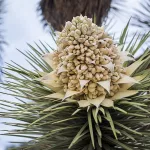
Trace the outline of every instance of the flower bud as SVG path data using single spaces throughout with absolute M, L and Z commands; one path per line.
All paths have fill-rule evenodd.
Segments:
M 92 62 L 92 60 L 88 57 L 86 57 L 86 60 L 87 64 L 91 64 Z
M 61 81 L 64 83 L 68 83 L 68 78 L 63 78 Z
M 67 21 L 65 25 L 65 26 L 66 29 L 70 29 L 72 25 L 73 24 L 69 21 Z
M 91 87 L 94 88 L 97 86 L 97 83 L 89 83 L 88 86 L 90 89 Z
M 96 67 L 96 72 L 101 72 L 102 71 L 102 67 L 96 65 L 95 69 Z
M 79 43 L 75 40 L 71 43 L 73 44 L 77 44 Z
M 92 79 L 93 76 L 91 72 L 89 72 L 85 75 L 88 79 Z
M 88 95 L 88 97 L 92 99 L 93 98 L 92 93 L 89 92 Z
M 70 28 L 70 31 L 72 31 L 76 30 L 76 28 L 73 24 Z
M 88 32 L 88 27 L 85 23 L 83 26 L 82 24 L 81 30 L 83 34 L 86 34 L 87 30 Z
M 96 73 L 95 76 L 98 81 L 102 80 L 101 79 L 100 73 Z
M 87 66 L 84 64 L 81 65 L 81 70 L 85 71 L 86 69 L 87 71 Z
M 76 32 L 75 33 L 79 35 L 81 35 L 81 31 L 78 29 L 74 31 Z
M 94 51 L 95 55 L 99 53 L 99 49 L 94 49 Z
M 96 69 L 94 68 L 92 68 L 91 73 L 94 75 L 96 73 Z
M 88 89 L 86 88 L 82 91 L 86 94 L 88 94 Z
M 80 80 L 83 80 L 85 78 L 83 74 L 82 76 L 79 77 Z
M 77 84 L 78 82 L 78 80 L 71 80 L 70 82 L 73 84 Z
M 85 38 L 78 38 L 78 42 L 83 43 L 85 42 Z
M 96 56 L 94 54 L 90 57 L 95 60 Z
M 88 89 L 91 93 L 95 91 L 95 88 L 91 87 L 88 87 Z
M 81 46 L 77 45 L 73 48 L 78 49 L 80 49 L 80 47 Z

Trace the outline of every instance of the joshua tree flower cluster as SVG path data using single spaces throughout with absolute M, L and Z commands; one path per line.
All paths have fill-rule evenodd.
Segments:
M 96 98 L 102 95 L 113 96 L 119 89 L 119 84 L 116 82 L 121 78 L 121 74 L 125 72 L 122 63 L 117 46 L 113 42 L 112 38 L 104 31 L 103 27 L 99 27 L 95 24 L 91 22 L 93 21 L 87 17 L 80 16 L 73 18 L 72 22 L 67 22 L 65 27 L 60 34 L 57 42 L 58 44 L 58 49 L 57 54 L 58 52 L 58 57 L 54 57 L 53 60 L 58 65 L 57 72 L 59 79 L 63 84 L 65 93 L 68 89 L 74 91 L 81 91 L 83 87 L 83 92 L 90 98 Z M 110 85 L 110 87 L 104 86 L 103 81 Z M 82 82 L 86 83 L 82 88 Z

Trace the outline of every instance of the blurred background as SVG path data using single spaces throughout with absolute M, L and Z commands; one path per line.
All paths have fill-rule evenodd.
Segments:
M 52 47 L 56 48 L 56 46 L 51 35 L 52 30 L 57 31 L 61 31 L 66 21 L 71 20 L 73 16 L 76 16 L 82 14 L 92 18 L 96 18 L 96 24 L 101 26 L 102 24 L 110 34 L 115 34 L 117 38 L 127 23 L 129 19 L 131 19 L 130 23 L 129 32 L 129 37 L 133 35 L 137 31 L 141 33 L 141 35 L 149 31 L 150 29 L 150 0 L 124 0 L 120 1 L 116 0 L 75 0 L 77 1 L 71 0 L 0 0 L 0 79 L 2 83 L 5 78 L 2 73 L 2 67 L 5 67 L 5 62 L 9 62 L 14 61 L 19 64 L 27 68 L 31 68 L 21 53 L 17 49 L 24 51 L 28 49 L 27 42 L 34 46 L 36 44 L 33 42 L 40 43 L 39 40 L 47 43 Z M 15 144 L 9 142 L 21 141 L 27 141 L 30 139 L 26 138 L 8 137 L 0 134 L 0 150 L 6 150 L 14 146 L 18 146 Z M 11 127 L 3 124 L 3 122 L 13 121 L 10 119 L 0 119 L 0 130 L 11 130 L 17 127 Z M 8 99 L 11 101 L 16 101 L 13 97 L 0 94 L 0 99 Z M 142 48 L 141 50 L 137 55 L 137 56 L 142 54 L 143 50 Z M 147 42 L 145 47 L 149 46 L 149 42 Z

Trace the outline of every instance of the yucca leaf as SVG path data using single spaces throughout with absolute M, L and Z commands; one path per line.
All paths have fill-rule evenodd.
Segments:
M 93 147 L 95 148 L 95 144 L 94 137 L 93 128 L 91 114 L 91 110 L 89 110 L 88 113 L 88 122 L 90 134 Z
M 126 145 L 122 143 L 117 140 L 110 137 L 111 136 L 106 136 L 104 135 L 105 138 L 112 143 L 114 143 L 119 146 L 120 146 L 126 150 L 133 150 L 133 149 Z
M 129 128 L 122 124 L 115 121 L 114 124 L 122 128 L 131 132 L 135 134 L 142 135 L 141 133 L 136 131 L 137 130 L 133 130 Z
M 118 139 L 117 136 L 115 129 L 115 127 L 112 119 L 110 114 L 108 110 L 105 110 L 106 114 L 106 118 L 109 122 L 112 129 L 112 131 L 116 139 Z
M 75 143 L 76 143 L 81 136 L 81 135 L 88 125 L 88 123 L 85 123 L 82 127 L 74 138 L 70 145 L 69 146 L 69 150 L 74 144 Z

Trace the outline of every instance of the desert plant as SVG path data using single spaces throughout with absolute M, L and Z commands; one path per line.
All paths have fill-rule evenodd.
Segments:
M 37 45 L 37 48 L 29 45 L 32 51 L 20 52 L 26 57 L 29 64 L 33 67 L 34 71 L 29 70 L 17 63 L 8 64 L 4 71 L 7 78 L 3 84 L 2 82 L 2 87 L 8 91 L 2 94 L 7 94 L 17 98 L 18 102 L 13 102 L 9 100 L 1 100 L 1 106 L 5 111 L 0 113 L 0 117 L 8 118 L 12 118 L 23 122 L 13 123 L 7 122 L 6 124 L 21 128 L 11 131 L 4 134 L 30 138 L 32 139 L 24 149 L 29 149 L 37 147 L 40 150 L 64 150 L 68 149 L 75 150 L 110 150 L 124 149 L 127 150 L 141 149 L 148 150 L 150 145 L 149 115 L 150 111 L 149 91 L 150 85 L 150 70 L 146 69 L 150 62 L 150 53 L 148 48 L 137 60 L 134 60 L 134 54 L 139 50 L 142 45 L 149 37 L 150 33 L 145 34 L 138 42 L 136 34 L 127 45 L 126 41 L 128 34 L 128 23 L 123 31 L 117 43 L 114 42 L 112 37 L 102 28 L 93 23 L 91 19 L 81 16 L 73 18 L 72 22 L 67 22 L 63 30 L 59 33 L 56 41 L 57 45 L 57 50 L 55 50 L 48 45 L 41 43 L 43 47 Z

